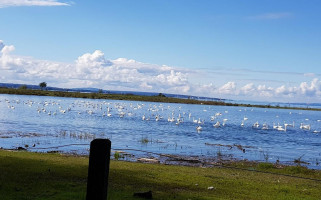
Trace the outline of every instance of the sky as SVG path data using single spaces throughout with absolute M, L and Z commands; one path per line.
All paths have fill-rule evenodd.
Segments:
M 316 103 L 321 103 L 321 1 L 317 0 L 241 0 L 116 0 L 93 1 L 81 0 L 77 1 L 51 0 L 0 0 L 0 82 L 5 83 L 38 84 L 45 81 L 48 86 L 67 88 L 97 88 L 109 90 L 138 91 L 181 94 L 239 100 Z

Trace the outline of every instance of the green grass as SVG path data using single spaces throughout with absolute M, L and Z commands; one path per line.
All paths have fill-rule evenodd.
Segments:
M 109 180 L 109 188 L 108 199 L 139 199 L 133 197 L 133 192 L 143 192 L 151 190 L 153 193 L 153 199 L 198 199 L 202 200 L 211 199 L 311 199 L 320 199 L 321 181 L 303 179 L 275 174 L 276 173 L 306 177 L 321 180 L 321 175 L 320 171 L 314 170 L 310 170 L 300 167 L 287 167 L 280 169 L 275 168 L 272 164 L 260 163 L 262 164 L 240 162 L 231 164 L 227 166 L 232 168 L 209 168 L 174 166 L 155 164 L 132 163 L 121 161 L 111 161 Z M 23 152 L 15 152 L 0 150 L 0 199 L 66 199 L 70 200 L 75 199 L 85 199 L 86 193 L 86 182 L 88 166 L 88 157 L 78 157 L 55 154 L 50 154 Z M 253 170 L 260 170 L 270 173 L 261 173 Z M 211 186 L 215 187 L 211 191 L 207 188 Z M 236 170 L 234 167 L 242 168 Z
M 289 107 L 274 106 L 268 105 L 255 105 L 247 104 L 227 103 L 223 101 L 201 101 L 193 99 L 183 99 L 177 98 L 167 97 L 163 95 L 151 96 L 145 96 L 129 94 L 119 94 L 95 93 L 87 93 L 73 92 L 51 91 L 44 90 L 22 89 L 17 89 L 0 87 L 0 94 L 4 94 L 27 95 L 46 96 L 67 97 L 78 98 L 101 99 L 126 100 L 131 101 L 139 101 L 156 102 L 171 103 L 194 104 L 214 105 L 221 106 L 238 106 L 247 107 L 270 108 L 284 109 L 305 110 L 310 110 L 321 111 L 321 109 L 315 108 L 311 108 Z

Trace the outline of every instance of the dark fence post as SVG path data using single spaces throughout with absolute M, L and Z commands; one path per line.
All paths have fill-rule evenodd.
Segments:
M 86 200 L 107 200 L 108 179 L 109 169 L 110 157 L 111 141 L 107 139 L 96 139 L 91 142 L 90 147 L 89 165 L 88 172 L 87 189 Z

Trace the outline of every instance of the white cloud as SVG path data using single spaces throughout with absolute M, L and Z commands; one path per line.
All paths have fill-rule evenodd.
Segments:
M 227 82 L 227 83 L 223 85 L 223 86 L 219 88 L 219 92 L 223 94 L 227 94 L 231 95 L 236 94 L 236 83 L 234 82 Z
M 292 98 L 296 96 L 299 92 L 299 90 L 295 87 L 290 87 L 288 88 L 284 85 L 281 86 L 275 89 L 275 96 L 284 97 Z
M 247 97 L 251 97 L 262 100 L 267 101 L 265 100 L 285 101 L 290 102 L 305 101 L 307 97 L 308 98 L 313 97 L 315 102 L 320 102 L 319 98 L 321 98 L 321 81 L 315 78 L 310 83 L 306 82 L 304 82 L 300 83 L 299 87 L 288 87 L 284 85 L 275 88 L 264 85 L 260 85 L 256 86 L 252 83 L 246 84 L 245 86 L 241 87 L 239 94 L 241 96 Z
M 93 54 L 87 53 L 79 57 L 78 58 L 76 61 L 77 65 L 81 66 L 90 67 L 108 66 L 109 66 L 113 63 L 109 62 L 111 61 L 105 60 L 104 54 L 102 51 L 98 50 L 96 50 Z
M 0 72 L 9 79 L 3 82 L 14 82 L 18 81 L 30 84 L 37 84 L 37 82 L 45 80 L 55 86 L 62 87 L 94 87 L 108 89 L 147 91 L 175 93 L 187 93 L 190 89 L 186 73 L 165 65 L 162 66 L 138 62 L 138 61 L 122 58 L 114 60 L 107 60 L 103 52 L 98 50 L 91 53 L 86 53 L 81 56 L 73 63 L 62 63 L 50 61 L 33 59 L 33 58 L 10 55 L 14 50 L 14 46 L 9 46 L 5 45 L 1 41 L 0 68 Z M 15 80 L 12 80 L 13 76 Z
M 8 82 L 28 84 L 37 84 L 42 81 L 46 81 L 51 86 L 67 88 L 92 87 L 100 88 L 110 90 L 116 90 L 139 91 L 183 94 L 200 96 L 249 100 L 278 101 L 295 102 L 300 100 L 304 101 L 308 98 L 316 102 L 320 102 L 321 96 L 321 81 L 315 78 L 309 82 L 302 82 L 290 87 L 283 84 L 275 87 L 264 84 L 255 85 L 252 81 L 241 84 L 235 80 L 231 81 L 228 80 L 224 83 L 215 84 L 205 81 L 201 84 L 195 82 L 198 81 L 203 81 L 200 77 L 204 77 L 205 72 L 201 70 L 195 71 L 177 68 L 165 65 L 159 65 L 140 62 L 132 59 L 120 58 L 113 60 L 106 59 L 104 53 L 98 50 L 91 53 L 86 53 L 80 56 L 73 63 L 64 63 L 14 55 L 14 46 L 10 45 L 6 45 L 0 40 L 0 82 Z
M 271 87 L 269 87 L 265 85 L 259 85 L 257 88 L 257 90 L 259 94 L 259 96 L 264 97 L 273 97 L 273 88 Z
M 0 0 L 0 8 L 8 7 L 25 6 L 67 6 L 71 4 L 61 2 L 54 0 Z
M 249 83 L 247 84 L 240 89 L 240 94 L 246 95 L 250 95 L 255 93 L 256 91 L 256 89 L 253 83 Z
M 9 46 L 4 44 L 2 40 L 0 40 L 0 51 L 1 55 L 9 54 L 11 52 L 15 50 L 14 46 L 12 45 Z
M 306 82 L 302 82 L 300 85 L 300 90 L 301 94 L 302 94 L 309 97 L 320 96 L 321 92 L 321 81 L 320 81 L 316 78 L 312 80 L 310 84 L 309 84 Z
M 140 84 L 140 87 L 143 89 L 150 90 L 154 88 L 150 85 L 147 84 L 149 83 L 144 82 Z

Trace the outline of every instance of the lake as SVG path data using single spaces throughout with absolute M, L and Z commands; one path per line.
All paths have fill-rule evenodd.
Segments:
M 321 153 L 321 111 L 315 111 L 274 109 L 180 104 L 111 100 L 99 100 L 53 97 L 8 95 L 0 94 L 0 147 L 8 149 L 23 147 L 31 151 L 43 152 L 54 151 L 79 154 L 88 154 L 90 141 L 96 138 L 109 138 L 112 142 L 112 150 L 122 150 L 132 155 L 129 159 L 134 160 L 140 157 L 151 157 L 160 154 L 169 154 L 187 156 L 212 157 L 223 156 L 232 159 L 276 162 L 278 159 L 281 163 L 294 164 L 294 159 L 306 162 L 308 168 L 320 169 Z M 221 126 L 214 126 L 218 121 Z M 252 126 L 257 123 L 257 127 Z

